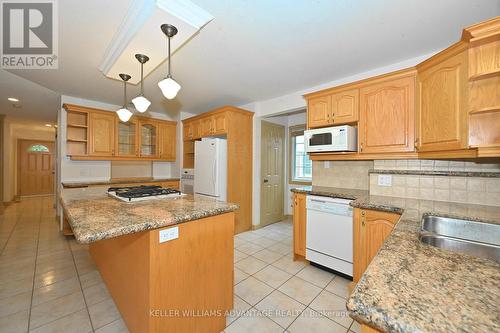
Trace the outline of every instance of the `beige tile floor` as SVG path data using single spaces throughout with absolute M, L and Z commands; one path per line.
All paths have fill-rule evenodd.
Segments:
M 73 239 L 62 236 L 58 230 L 52 196 L 25 199 L 0 210 L 0 332 L 12 333 L 23 332 L 78 332 L 115 333 L 128 331 L 96 268 L 89 255 L 87 246 L 77 244 Z M 246 232 L 235 237 L 234 259 L 235 263 L 235 308 L 227 319 L 226 332 L 360 332 L 359 325 L 347 316 L 345 309 L 345 299 L 347 295 L 347 280 L 309 265 L 292 261 L 292 226 L 290 221 L 283 221 L 255 231 Z

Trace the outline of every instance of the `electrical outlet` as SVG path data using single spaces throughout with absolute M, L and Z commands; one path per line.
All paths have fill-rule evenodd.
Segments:
M 378 185 L 381 186 L 385 186 L 389 187 L 392 186 L 392 175 L 378 175 Z
M 329 169 L 330 167 L 330 161 L 324 161 L 324 167 L 325 169 Z
M 165 230 L 160 230 L 159 235 L 159 243 L 167 242 L 168 241 L 179 238 L 179 234 L 178 227 L 171 227 L 173 228 L 163 229 Z

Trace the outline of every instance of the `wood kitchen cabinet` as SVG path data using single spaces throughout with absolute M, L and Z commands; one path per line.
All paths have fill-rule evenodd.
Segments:
M 355 208 L 353 217 L 354 221 L 353 260 L 354 258 L 353 269 L 353 282 L 358 282 L 364 272 L 386 239 L 392 231 L 400 216 L 399 214 L 365 209 Z
M 159 158 L 166 161 L 175 161 L 176 157 L 176 123 L 160 123 L 158 128 L 159 132 L 159 145 L 158 143 L 159 151 Z
M 200 133 L 201 137 L 205 137 L 213 135 L 214 124 L 214 120 L 212 116 L 208 116 L 201 119 L 200 120 Z
M 414 147 L 415 91 L 415 71 L 411 70 L 403 75 L 399 74 L 392 78 L 390 76 L 382 81 L 365 86 L 360 89 L 360 117 L 358 129 L 359 141 L 359 149 L 360 153 L 385 153 L 408 152 L 414 151 Z
M 307 111 L 308 119 L 308 127 L 312 128 L 339 125 L 358 121 L 359 107 L 359 88 L 351 88 L 349 89 L 337 90 L 325 92 L 318 96 L 305 97 L 308 99 L 308 107 Z
M 110 112 L 91 112 L 89 115 L 89 128 L 90 136 L 89 155 L 103 157 L 111 157 L 115 155 L 115 128 L 116 122 L 115 114 Z
M 359 89 L 351 89 L 347 90 L 333 94 L 331 98 L 332 114 L 331 118 L 334 125 L 341 124 L 350 123 L 358 121 L 359 107 Z
M 330 94 L 325 96 L 321 96 L 309 99 L 308 102 L 307 112 L 308 122 L 308 127 L 312 128 L 329 126 L 331 123 L 331 98 Z
M 226 113 L 221 113 L 213 116 L 213 126 L 214 126 L 213 130 L 213 134 L 218 135 L 223 134 L 227 132 L 227 124 Z
M 456 150 L 468 148 L 468 132 L 467 128 L 468 100 L 467 44 L 460 42 L 417 66 L 418 71 L 417 126 L 417 147 L 419 152 Z
M 73 160 L 122 160 L 175 161 L 176 129 L 177 122 L 136 116 L 131 117 L 128 122 L 121 122 L 115 112 L 107 111 L 64 103 L 63 107 L 67 113 L 67 121 L 66 154 Z
M 138 136 L 139 128 L 139 124 L 138 120 L 132 118 L 127 122 L 123 122 L 118 119 L 116 119 L 117 124 L 116 125 L 117 130 L 116 143 L 116 147 L 115 151 L 117 156 L 128 157 L 135 157 L 139 156 L 139 134 Z
M 294 258 L 305 258 L 306 240 L 306 194 L 300 193 L 294 193 L 293 202 L 293 238 Z
M 140 119 L 139 122 L 140 151 L 140 157 L 158 157 L 158 133 L 159 131 L 158 129 L 159 123 L 153 120 L 144 119 Z
M 252 219 L 252 162 L 253 112 L 248 111 L 231 106 L 226 106 L 182 120 L 183 126 L 183 152 L 182 159 L 184 168 L 194 168 L 194 149 L 196 140 L 204 137 L 225 136 L 227 143 L 227 201 L 239 204 L 240 208 L 236 213 L 236 219 L 235 232 L 238 233 L 251 229 Z

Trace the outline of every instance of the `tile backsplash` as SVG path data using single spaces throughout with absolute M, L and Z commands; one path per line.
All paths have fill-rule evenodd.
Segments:
M 467 177 L 445 176 L 421 175 L 392 175 L 392 186 L 378 186 L 378 180 L 379 174 L 371 174 L 369 190 L 372 195 L 392 196 L 405 198 L 424 199 L 442 201 L 489 205 L 500 206 L 500 178 L 490 177 Z M 427 160 L 379 160 L 374 162 L 374 169 L 379 170 L 414 170 L 437 171 L 465 171 L 488 172 L 500 172 L 500 163 L 481 163 L 457 161 Z
M 347 188 L 367 190 L 369 189 L 369 175 L 368 171 L 374 167 L 373 161 L 331 161 L 327 162 L 319 161 L 313 161 L 313 177 L 312 183 L 316 186 L 325 186 L 343 188 Z M 325 167 L 328 165 L 329 163 L 329 167 Z

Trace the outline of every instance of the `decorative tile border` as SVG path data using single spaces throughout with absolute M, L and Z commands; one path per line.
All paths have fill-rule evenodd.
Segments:
M 376 169 L 370 169 L 368 174 L 388 174 L 411 175 L 417 175 L 440 176 L 465 177 L 477 177 L 496 178 L 500 178 L 500 172 L 493 172 L 471 171 L 442 171 L 420 170 L 410 170 Z

